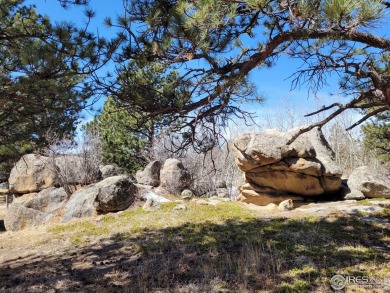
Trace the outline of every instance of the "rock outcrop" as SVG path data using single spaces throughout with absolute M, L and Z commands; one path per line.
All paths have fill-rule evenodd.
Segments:
M 120 176 L 109 177 L 95 184 L 92 184 L 82 188 L 73 193 L 65 207 L 64 215 L 62 220 L 65 222 L 77 218 L 89 217 L 99 213 L 115 212 L 127 209 L 135 200 L 137 195 L 137 188 L 127 176 L 120 175 Z
M 89 185 L 82 188 L 73 193 L 70 198 L 65 207 L 63 217 L 61 221 L 66 222 L 76 218 L 81 218 L 94 216 L 96 213 L 94 206 L 94 201 L 98 195 L 99 189 L 94 185 Z
M 22 203 L 12 203 L 9 207 L 5 216 L 4 221 L 4 225 L 6 230 L 15 231 L 38 225 L 44 223 L 45 219 L 44 213 L 34 209 L 25 207 Z
M 181 161 L 171 158 L 166 160 L 160 172 L 160 186 L 169 192 L 173 194 L 180 194 L 185 189 L 190 187 L 191 183 L 191 177 L 188 171 L 184 167 Z
M 58 179 L 55 173 L 55 167 L 53 162 L 50 158 L 33 154 L 29 154 L 23 156 L 16 164 L 11 171 L 9 179 L 9 189 L 11 193 L 21 194 L 25 194 L 34 192 L 38 192 L 46 188 L 53 187 L 58 183 Z
M 137 188 L 130 180 L 127 176 L 120 175 L 122 176 L 115 176 L 107 178 L 95 184 L 99 191 L 94 203 L 96 210 L 103 213 L 120 211 L 126 209 L 135 201 L 137 192 Z
M 347 187 L 343 190 L 345 190 L 344 199 L 353 199 L 376 198 L 386 198 L 390 199 L 390 182 L 384 178 L 378 175 L 375 171 L 371 170 L 366 166 L 362 166 L 354 170 L 347 180 Z
M 19 198 L 10 205 L 4 220 L 4 224 L 7 230 L 15 231 L 45 223 L 49 220 L 59 211 L 65 206 L 67 195 L 63 188 L 48 188 L 38 193 L 26 194 Z
M 333 159 L 333 153 L 319 128 L 315 128 L 309 132 L 302 134 L 291 144 L 286 144 L 299 129 L 294 129 L 286 133 L 271 129 L 261 133 L 250 133 L 239 136 L 234 142 L 233 148 L 238 166 L 244 173 L 245 184 L 241 187 L 239 200 L 260 205 L 265 205 L 271 203 L 278 203 L 288 199 L 301 200 L 305 197 L 311 197 L 319 195 L 330 194 L 338 191 L 341 183 L 341 171 Z
M 160 176 L 161 162 L 157 161 L 153 161 L 148 164 L 142 171 L 137 171 L 136 176 L 137 183 L 141 184 L 148 185 L 155 187 L 159 186 L 160 182 Z

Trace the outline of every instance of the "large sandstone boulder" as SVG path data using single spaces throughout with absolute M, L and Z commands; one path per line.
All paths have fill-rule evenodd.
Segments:
M 354 170 L 347 180 L 347 187 L 345 194 L 345 199 L 350 199 L 373 198 L 390 198 L 390 182 L 384 178 L 378 175 L 375 171 L 371 170 L 366 166 L 362 166 Z
M 94 206 L 94 202 L 99 193 L 99 189 L 93 184 L 82 188 L 73 193 L 70 198 L 65 207 L 62 222 L 66 222 L 76 218 L 90 217 L 96 214 L 96 211 Z
M 67 195 L 63 188 L 48 188 L 38 193 L 26 194 L 21 197 L 16 199 L 10 206 L 5 217 L 4 222 L 6 229 L 14 231 L 42 224 L 49 220 L 65 206 Z
M 69 221 L 75 218 L 91 217 L 98 212 L 101 213 L 114 212 L 124 210 L 128 208 L 133 203 L 136 198 L 137 192 L 137 188 L 130 180 L 127 176 L 120 175 L 118 176 L 109 177 L 95 184 L 89 185 L 80 189 L 73 193 L 65 207 L 63 219 L 64 222 Z
M 169 192 L 173 194 L 181 194 L 182 191 L 190 186 L 192 182 L 191 177 L 188 171 L 184 167 L 181 161 L 171 158 L 166 160 L 160 172 L 160 178 L 161 186 Z
M 145 167 L 143 171 L 137 171 L 136 176 L 135 176 L 138 183 L 141 184 L 149 185 L 155 187 L 159 186 L 160 182 L 160 176 L 161 162 L 157 161 L 152 161 L 154 162 L 151 162 Z
M 64 205 L 68 197 L 66 193 L 63 188 L 56 188 L 52 187 L 41 191 L 34 196 L 28 201 L 24 202 L 25 207 L 35 209 L 45 213 L 52 213 L 62 208 Z
M 29 154 L 22 157 L 16 164 L 11 171 L 9 179 L 9 188 L 11 193 L 23 194 L 35 192 L 54 186 L 58 183 L 58 179 L 55 173 L 55 167 L 52 160 L 50 158 L 33 154 Z
M 137 187 L 130 181 L 129 177 L 123 175 L 106 178 L 106 179 L 102 181 L 97 183 L 96 186 L 99 190 L 98 194 L 95 200 L 94 205 L 97 211 L 105 213 L 108 212 L 114 212 L 124 210 L 126 209 L 135 201 L 137 192 Z
M 34 209 L 25 207 L 22 203 L 12 203 L 9 207 L 5 216 L 4 221 L 4 225 L 6 230 L 15 231 L 38 225 L 44 223 L 45 219 L 45 215 L 44 213 Z
M 243 201 L 258 204 L 278 203 L 293 196 L 298 200 L 302 198 L 334 193 L 340 189 L 341 179 L 341 171 L 335 162 L 332 151 L 319 128 L 314 129 L 301 135 L 291 144 L 287 144 L 291 138 L 300 128 L 285 132 L 270 130 L 260 133 L 249 133 L 238 137 L 233 144 L 233 149 L 238 166 L 244 173 L 245 182 L 250 183 L 243 186 L 239 199 Z

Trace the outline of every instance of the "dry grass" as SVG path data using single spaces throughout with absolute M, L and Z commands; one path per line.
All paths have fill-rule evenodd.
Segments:
M 12 292 L 23 292 L 27 287 L 30 293 L 53 290 L 64 292 L 257 292 L 330 292 L 329 279 L 335 274 L 364 275 L 377 278 L 390 277 L 390 270 L 388 248 L 390 244 L 390 227 L 364 223 L 353 217 L 335 216 L 327 218 L 311 217 L 299 219 L 261 219 L 252 211 L 247 210 L 236 203 L 223 203 L 216 206 L 202 206 L 188 203 L 188 209 L 183 211 L 172 211 L 173 203 L 168 203 L 156 212 L 147 212 L 140 209 L 102 216 L 99 221 L 85 220 L 48 227 L 44 241 L 38 246 L 35 242 L 35 249 L 47 250 L 52 243 L 51 251 L 7 261 L 0 266 L 0 288 Z M 386 211 L 376 216 L 388 219 L 390 214 Z

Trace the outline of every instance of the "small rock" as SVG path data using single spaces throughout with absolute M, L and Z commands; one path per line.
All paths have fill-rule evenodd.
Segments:
M 208 201 L 208 204 L 211 205 L 217 205 L 221 203 L 221 201 L 219 200 L 212 199 Z
M 154 211 L 160 209 L 160 203 L 155 201 L 152 199 L 148 199 L 143 206 L 143 210 L 148 211 Z
M 266 209 L 271 211 L 279 209 L 278 208 L 278 206 L 276 204 L 272 203 L 271 203 L 266 206 L 265 207 Z
M 182 198 L 182 199 L 186 200 L 190 200 L 194 195 L 192 191 L 189 189 L 184 189 L 181 194 Z
M 172 209 L 175 210 L 185 210 L 188 208 L 183 204 L 179 204 L 177 205 Z
M 282 201 L 279 205 L 278 208 L 279 211 L 289 211 L 293 209 L 294 208 L 293 201 L 290 199 Z

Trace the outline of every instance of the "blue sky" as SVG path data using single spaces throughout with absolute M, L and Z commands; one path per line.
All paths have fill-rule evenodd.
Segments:
M 307 88 L 296 89 L 290 92 L 291 80 L 286 80 L 299 66 L 301 63 L 295 60 L 291 60 L 287 55 L 283 55 L 274 67 L 270 68 L 263 68 L 256 70 L 251 73 L 251 79 L 256 85 L 260 94 L 266 97 L 266 101 L 262 105 L 254 104 L 243 106 L 246 110 L 257 113 L 260 118 L 266 114 L 279 109 L 282 102 L 288 100 L 293 107 L 297 107 L 304 113 L 315 111 L 319 105 L 329 104 L 342 97 L 338 96 L 330 97 L 330 93 L 338 93 L 337 80 L 330 80 L 330 86 L 323 88 L 316 99 L 312 93 L 308 95 Z M 48 15 L 52 21 L 69 21 L 81 26 L 85 25 L 86 19 L 83 13 L 83 8 L 77 7 L 71 7 L 64 9 L 57 0 L 28 0 L 25 4 L 34 4 L 38 12 L 44 15 Z M 89 26 L 89 30 L 102 36 L 109 37 L 115 35 L 115 29 L 104 27 L 103 22 L 106 17 L 111 17 L 114 21 L 123 11 L 122 0 L 114 0 L 110 1 L 102 0 L 91 0 L 90 5 L 96 14 Z M 381 35 L 390 35 L 389 21 L 382 25 L 379 31 Z M 102 105 L 104 101 L 102 99 L 97 105 L 98 107 Z

